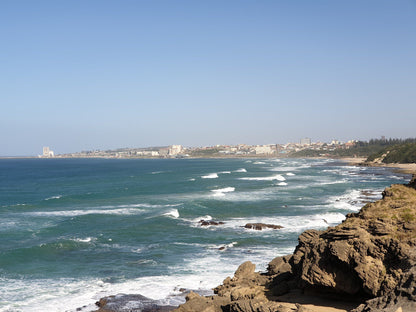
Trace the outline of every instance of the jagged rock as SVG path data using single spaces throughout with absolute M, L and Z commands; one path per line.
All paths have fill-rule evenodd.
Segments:
M 218 296 L 209 296 L 207 297 L 201 296 L 191 291 L 186 297 L 186 303 L 178 307 L 175 311 L 178 312 L 218 312 L 223 312 L 221 306 L 226 305 L 228 302 L 227 298 L 222 297 Z
M 255 264 L 249 261 L 246 261 L 238 267 L 238 268 L 234 274 L 234 278 L 249 277 L 255 273 Z
M 278 257 L 274 258 L 269 264 L 268 266 L 268 270 L 269 274 L 274 275 L 279 274 L 279 275 L 287 273 L 292 273 L 292 267 L 289 263 L 292 257 L 291 255 L 287 255 L 289 256 Z
M 259 312 L 296 312 L 297 310 L 282 306 L 279 302 L 275 302 L 264 300 L 239 300 L 234 302 L 233 302 L 227 307 L 230 312 L 250 312 L 254 311 Z
M 269 224 L 259 223 L 247 223 L 244 227 L 248 229 L 261 230 L 268 228 L 273 229 L 279 229 L 283 228 L 282 226 L 278 225 Z

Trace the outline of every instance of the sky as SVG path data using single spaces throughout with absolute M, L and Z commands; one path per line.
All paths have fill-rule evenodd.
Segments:
M 296 142 L 305 137 L 324 142 L 334 140 L 367 140 L 383 136 L 395 138 L 416 137 L 416 0 L 348 0 L 343 1 L 217 0 L 201 1 L 163 0 L 82 0 L 65 1 L 0 0 L 0 156 L 39 155 L 43 146 L 48 146 L 58 154 L 88 150 L 172 145 L 205 146 L 220 144 L 263 144 Z

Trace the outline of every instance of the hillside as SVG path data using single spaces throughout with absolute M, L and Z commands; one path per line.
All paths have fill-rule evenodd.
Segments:
M 367 162 L 383 163 L 387 164 L 396 163 L 416 163 L 416 143 L 407 143 L 403 144 L 400 144 L 387 147 L 378 152 L 371 155 L 367 158 Z
M 338 158 L 343 157 L 368 157 L 374 155 L 382 155 L 386 151 L 397 146 L 406 146 L 408 145 L 415 146 L 416 142 L 416 138 L 410 138 L 406 139 L 372 139 L 368 141 L 359 141 L 355 143 L 355 145 L 348 148 L 340 148 L 320 150 L 306 149 L 290 153 L 288 157 L 319 157 L 321 156 Z M 413 153 L 414 157 L 416 157 L 414 151 Z

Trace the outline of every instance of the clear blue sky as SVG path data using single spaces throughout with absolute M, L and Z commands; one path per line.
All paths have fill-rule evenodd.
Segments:
M 358 139 L 365 140 L 376 137 L 416 137 L 416 0 L 280 1 L 276 0 L 204 1 L 166 1 L 88 0 L 61 1 L 1 0 L 0 5 L 0 155 L 34 155 L 42 153 L 42 146 L 49 146 L 57 153 L 75 152 L 83 150 L 180 144 L 187 146 L 246 143 L 251 144 L 284 143 L 309 136 L 314 141 Z

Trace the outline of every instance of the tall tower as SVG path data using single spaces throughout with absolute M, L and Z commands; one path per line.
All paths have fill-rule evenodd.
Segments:
M 43 147 L 43 157 L 49 157 L 50 155 L 50 148 L 48 147 Z

